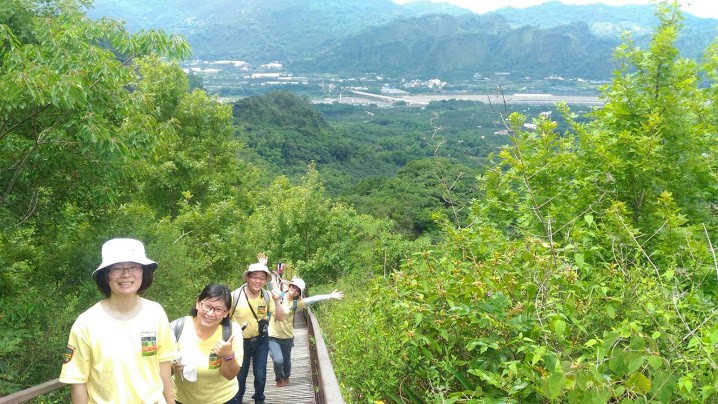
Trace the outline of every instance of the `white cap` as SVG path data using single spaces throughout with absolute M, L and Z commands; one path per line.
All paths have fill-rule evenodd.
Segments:
M 306 286 L 305 282 L 300 278 L 299 278 L 294 277 L 289 283 L 289 285 L 293 285 L 297 286 L 300 290 L 300 297 L 304 296 L 304 291 Z
M 128 238 L 117 238 L 106 241 L 102 247 L 102 263 L 93 271 L 92 275 L 94 278 L 99 271 L 116 263 L 127 262 L 134 262 L 142 265 L 144 269 L 149 269 L 153 270 L 157 268 L 157 263 L 147 258 L 144 246 L 140 241 Z

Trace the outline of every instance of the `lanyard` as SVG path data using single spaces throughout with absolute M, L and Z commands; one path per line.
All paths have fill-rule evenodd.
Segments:
M 259 321 L 257 316 L 250 302 L 249 303 L 248 293 L 247 295 L 246 290 L 245 288 L 244 292 L 246 300 L 250 309 L 252 313 L 255 318 L 255 320 Z M 263 293 L 260 289 L 260 295 L 264 294 Z M 269 308 L 266 309 L 269 310 Z

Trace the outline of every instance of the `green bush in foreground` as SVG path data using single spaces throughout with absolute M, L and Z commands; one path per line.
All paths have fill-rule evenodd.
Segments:
M 556 123 L 544 118 L 534 120 L 536 131 L 524 131 L 525 116 L 509 115 L 512 144 L 497 155 L 495 168 L 479 178 L 480 196 L 472 205 L 468 228 L 446 227 L 447 241 L 404 262 L 401 270 L 361 290 L 355 303 L 332 306 L 327 314 L 339 378 L 344 383 L 347 401 L 515 403 L 550 402 L 594 403 L 707 402 L 717 401 L 718 271 L 712 240 L 718 230 L 713 209 L 717 194 L 715 89 L 698 86 L 704 77 L 714 81 L 718 47 L 708 49 L 704 65 L 679 58 L 673 44 L 679 30 L 681 16 L 675 6 L 658 5 L 660 24 L 648 51 L 637 49 L 628 41 L 616 54 L 621 67 L 605 90 L 606 105 L 594 113 L 595 121 L 579 125 L 568 108 L 561 107 L 572 131 L 561 135 L 555 133 Z

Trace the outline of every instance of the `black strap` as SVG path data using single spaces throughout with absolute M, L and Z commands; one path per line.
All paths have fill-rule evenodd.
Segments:
M 250 309 L 252 313 L 255 318 L 255 320 L 259 321 L 257 316 L 250 302 L 249 301 L 248 295 L 245 290 L 244 292 L 246 300 Z M 269 310 L 269 307 L 267 307 L 267 310 Z M 262 292 L 260 289 L 260 293 Z
M 232 306 L 229 317 L 233 317 L 234 313 L 235 313 L 239 298 L 242 292 L 244 291 L 246 297 L 246 293 L 245 289 L 247 285 L 245 284 L 239 288 L 234 291 L 239 291 L 236 297 L 234 296 L 234 292 L 232 292 L 232 302 L 233 300 Z M 265 289 L 261 289 L 262 295 L 264 297 L 268 312 L 268 319 L 271 318 L 271 313 L 269 312 L 270 298 L 267 291 Z M 255 313 L 255 320 L 257 317 Z M 252 310 L 252 311 L 254 315 L 254 311 Z M 251 307 L 251 303 L 249 306 Z
M 222 337 L 224 341 L 228 341 L 232 334 L 231 320 L 226 322 L 227 323 L 222 325 Z

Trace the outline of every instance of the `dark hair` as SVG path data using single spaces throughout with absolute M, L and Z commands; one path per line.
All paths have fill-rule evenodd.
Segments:
M 230 289 L 226 285 L 218 284 L 208 284 L 202 291 L 196 301 L 202 301 L 209 298 L 219 298 L 224 301 L 227 309 L 231 309 L 232 301 Z M 195 303 L 189 313 L 192 317 L 196 317 L 198 313 Z M 220 324 L 224 325 L 228 325 L 230 321 L 229 312 L 228 315 L 221 320 Z
M 98 273 L 93 277 L 98 288 L 105 297 L 109 298 L 111 295 L 111 289 L 108 281 L 110 265 L 98 271 Z M 142 265 L 143 269 L 142 276 L 142 283 L 137 293 L 141 294 L 145 291 L 152 285 L 155 266 L 148 266 Z

